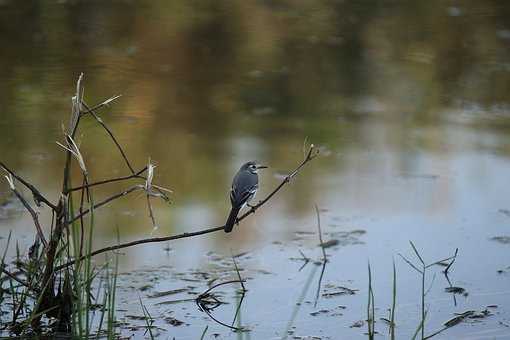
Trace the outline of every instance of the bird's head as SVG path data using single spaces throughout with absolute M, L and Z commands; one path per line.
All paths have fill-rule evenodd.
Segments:
M 250 171 L 250 172 L 255 174 L 257 173 L 259 169 L 263 169 L 268 167 L 266 166 L 261 165 L 254 161 L 249 161 L 241 166 L 241 170 L 245 170 Z

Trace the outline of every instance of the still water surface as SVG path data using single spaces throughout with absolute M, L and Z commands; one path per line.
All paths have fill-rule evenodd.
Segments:
M 439 266 L 431 268 L 429 282 L 436 273 L 428 298 L 428 333 L 440 328 L 455 313 L 498 305 L 486 319 L 453 327 L 436 338 L 500 339 L 510 337 L 510 246 L 491 238 L 510 235 L 510 46 L 509 5 L 500 1 L 449 2 L 369 1 L 239 1 L 130 1 L 94 2 L 70 1 L 23 2 L 0 0 L 0 115 L 0 158 L 56 201 L 65 154 L 54 142 L 61 139 L 61 124 L 67 124 L 75 80 L 84 71 L 86 101 L 93 104 L 115 94 L 123 96 L 100 115 L 116 134 L 136 168 L 144 167 L 149 158 L 157 163 L 155 181 L 172 189 L 172 204 L 154 203 L 157 230 L 152 227 L 144 196 L 135 194 L 96 212 L 95 248 L 115 243 L 117 227 L 123 241 L 190 231 L 224 223 L 229 209 L 228 191 L 233 174 L 244 161 L 255 159 L 271 167 L 261 175 L 259 197 L 270 192 L 302 158 L 304 142 L 318 144 L 322 154 L 270 203 L 229 234 L 218 233 L 172 243 L 140 246 L 122 251 L 119 318 L 133 324 L 127 315 L 142 315 L 137 295 L 146 300 L 164 338 L 197 339 L 208 324 L 208 337 L 266 339 L 299 336 L 363 339 L 366 328 L 349 327 L 366 317 L 368 260 L 372 265 L 378 317 L 387 317 L 391 301 L 392 260 L 398 265 L 397 330 L 399 337 L 410 338 L 419 324 L 420 278 L 398 255 L 413 256 L 408 241 L 412 240 L 429 262 L 450 256 L 459 248 L 459 255 L 451 274 L 452 284 L 466 289 L 468 296 L 457 296 L 455 305 Z M 188 297 L 205 290 L 211 278 L 236 278 L 229 255 L 247 253 L 237 259 L 247 278 L 247 293 L 241 309 L 241 323 L 252 330 L 239 335 L 210 321 L 192 302 L 167 305 L 158 302 Z M 93 181 L 129 173 L 106 134 L 91 120 L 84 120 L 78 136 Z M 4 250 L 9 229 L 25 250 L 34 236 L 31 220 L 9 196 L 7 183 L 0 183 L 0 249 Z M 313 306 L 321 268 L 309 262 L 302 270 L 299 250 L 316 261 L 320 258 L 314 203 L 320 207 L 325 238 L 341 240 L 338 246 L 327 249 L 329 257 L 317 306 Z M 224 298 L 232 302 L 214 312 L 218 319 L 231 323 L 237 287 L 223 286 Z M 189 286 L 181 295 L 150 299 L 155 293 Z M 127 187 L 116 183 L 94 194 L 102 198 Z M 356 289 L 355 295 L 327 295 L 340 286 Z M 169 315 L 187 324 L 175 326 L 163 319 Z M 388 329 L 381 320 L 375 328 L 384 335 Z M 122 328 L 123 333 L 141 336 L 144 332 Z M 41 210 L 41 219 L 48 222 L 48 211 Z

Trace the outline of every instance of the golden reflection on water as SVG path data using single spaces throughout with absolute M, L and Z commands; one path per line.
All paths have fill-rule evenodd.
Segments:
M 262 177 L 262 194 L 277 184 L 279 176 L 300 161 L 305 139 L 323 147 L 323 157 L 315 162 L 268 208 L 246 223 L 256 225 L 232 236 L 246 244 L 268 236 L 260 230 L 288 230 L 309 220 L 315 202 L 349 213 L 363 206 L 389 213 L 425 205 L 430 214 L 447 214 L 456 206 L 460 191 L 447 179 L 456 176 L 455 160 L 466 152 L 495 154 L 506 158 L 510 151 L 508 135 L 510 29 L 507 22 L 510 6 L 494 1 L 465 1 L 457 6 L 444 2 L 397 2 L 221 1 L 121 1 L 102 3 L 75 1 L 28 3 L 3 0 L 0 5 L 0 39 L 5 47 L 0 54 L 0 158 L 56 198 L 64 156 L 54 142 L 61 139 L 61 124 L 67 122 L 75 80 L 80 72 L 85 72 L 85 98 L 90 104 L 119 93 L 124 96 L 102 115 L 138 168 L 144 165 L 149 157 L 157 162 L 156 181 L 174 189 L 173 205 L 155 204 L 159 235 L 222 223 L 228 210 L 228 191 L 232 175 L 243 161 L 254 158 L 272 166 Z M 114 226 L 120 226 L 123 237 L 150 234 L 152 229 L 143 197 L 135 195 L 113 204 L 113 209 L 99 211 L 100 234 L 107 241 L 115 237 Z M 84 121 L 79 138 L 94 180 L 128 172 L 106 136 L 92 121 Z M 424 178 L 433 184 L 400 184 L 401 177 Z M 115 184 L 97 196 L 120 190 L 125 187 Z M 467 162 L 467 170 L 476 169 L 478 161 Z M 13 227 L 11 222 L 1 223 L 3 230 Z M 441 176 L 438 185 L 433 176 Z

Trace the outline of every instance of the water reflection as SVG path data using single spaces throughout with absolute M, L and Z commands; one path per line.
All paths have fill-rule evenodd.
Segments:
M 438 1 L 419 2 L 401 1 L 241 1 L 135 1 L 89 2 L 73 0 L 45 2 L 0 0 L 0 40 L 5 47 L 0 54 L 0 158 L 56 200 L 64 156 L 54 142 L 61 139 L 61 124 L 67 122 L 77 74 L 85 72 L 85 94 L 89 105 L 119 92 L 124 97 L 101 115 L 115 133 L 137 168 L 146 164 L 149 157 L 157 162 L 156 181 L 174 189 L 173 204 L 153 203 L 161 234 L 175 233 L 223 223 L 229 208 L 228 194 L 231 178 L 241 163 L 254 158 L 271 166 L 271 171 L 261 176 L 261 196 L 274 188 L 281 176 L 301 160 L 304 140 L 321 145 L 323 157 L 305 171 L 266 209 L 260 211 L 232 236 L 219 235 L 171 246 L 173 251 L 160 262 L 176 261 L 185 267 L 204 262 L 200 255 L 212 249 L 219 251 L 253 249 L 274 240 L 292 240 L 296 229 L 314 228 L 313 204 L 329 209 L 326 228 L 367 229 L 368 245 L 358 257 L 390 257 L 405 247 L 409 239 L 422 239 L 423 252 L 457 248 L 476 249 L 481 241 L 505 233 L 506 220 L 497 214 L 497 209 L 508 209 L 510 152 L 509 5 L 499 1 L 466 1 L 455 4 Z M 98 210 L 97 248 L 115 240 L 115 226 L 119 226 L 124 240 L 150 235 L 152 228 L 143 196 L 135 196 L 115 203 L 110 210 Z M 85 121 L 79 137 L 93 181 L 128 173 L 105 133 L 91 121 Z M 33 234 L 29 216 L 1 212 L 0 231 L 4 237 L 13 228 L 18 239 L 32 240 Z M 129 250 L 121 260 L 126 269 L 162 258 L 160 248 L 144 247 Z M 486 257 L 472 258 L 480 272 L 487 273 L 495 265 L 506 269 L 504 248 L 489 247 Z M 99 197 L 125 189 L 122 185 L 115 184 L 95 194 Z M 356 265 L 349 268 L 349 275 L 365 275 Z M 492 289 L 505 286 L 496 279 Z M 5 194 L 9 188 L 2 182 L 0 191 Z M 42 220 L 50 218 L 43 209 Z M 190 257 L 189 248 L 197 251 Z

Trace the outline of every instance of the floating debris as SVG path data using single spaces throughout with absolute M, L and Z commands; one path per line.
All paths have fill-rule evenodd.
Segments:
M 147 284 L 145 285 L 144 285 L 138 288 L 141 291 L 146 291 L 154 287 L 152 284 Z
M 317 232 L 311 231 L 297 231 L 293 233 L 296 235 L 313 235 Z
M 476 312 L 468 317 L 471 319 L 480 319 L 485 318 L 492 315 L 492 313 L 488 310 L 486 309 L 479 312 Z
M 365 323 L 364 320 L 359 320 L 355 322 L 349 327 L 352 328 L 359 328 L 363 327 Z
M 449 293 L 458 294 L 463 294 L 465 293 L 465 289 L 461 287 L 451 286 L 453 287 L 447 287 L 445 288 L 445 292 Z
M 183 288 L 179 289 L 177 289 L 166 291 L 158 292 L 152 293 L 154 294 L 147 296 L 150 298 L 158 298 L 162 297 L 176 294 L 188 291 L 190 289 L 188 288 Z
M 381 317 L 380 320 L 387 324 L 387 325 L 391 327 L 395 327 L 395 324 L 391 322 L 392 321 L 386 318 Z
M 133 320 L 150 320 L 150 318 L 142 315 L 132 315 L 128 314 L 124 316 L 127 318 Z
M 328 298 L 329 298 L 342 295 L 354 295 L 359 290 L 355 289 L 351 289 L 346 287 L 340 286 L 334 288 L 340 290 L 330 292 L 326 292 L 322 294 L 323 297 Z
M 436 180 L 440 178 L 440 176 L 435 174 L 419 174 L 407 173 L 403 173 L 400 175 L 402 178 L 411 179 L 419 179 L 432 180 Z
M 466 318 L 475 313 L 475 311 L 471 310 L 458 314 L 453 318 L 449 320 L 444 323 L 444 326 L 449 327 L 455 326 L 456 325 L 463 321 Z
M 335 239 L 331 239 L 331 240 L 326 241 L 318 245 L 321 246 L 323 248 L 327 248 L 335 246 L 339 244 L 340 243 L 339 240 Z
M 329 313 L 329 310 L 325 309 L 323 309 L 316 311 L 308 313 L 312 316 L 316 316 L 321 314 L 325 314 Z
M 506 209 L 500 209 L 497 211 L 503 214 L 508 217 L 510 217 L 510 210 Z
M 175 318 L 169 316 L 164 318 L 164 320 L 169 324 L 173 326 L 180 326 L 184 324 L 184 322 Z
M 456 325 L 466 320 L 467 319 L 482 319 L 492 315 L 492 314 L 489 310 L 485 309 L 486 310 L 479 311 L 469 310 L 465 312 L 458 314 L 453 318 L 449 320 L 444 323 L 444 326 L 449 327 L 455 326 Z
M 496 236 L 489 239 L 489 240 L 497 242 L 503 244 L 510 244 L 510 236 Z

